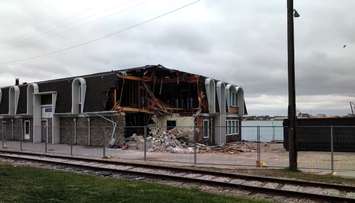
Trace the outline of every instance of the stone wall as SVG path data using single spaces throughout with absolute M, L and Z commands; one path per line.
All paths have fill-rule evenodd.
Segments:
M 32 125 L 32 123 L 31 119 L 23 118 L 2 118 L 4 119 L 0 119 L 0 140 L 2 140 L 2 136 L 4 135 L 5 136 L 4 139 L 11 141 L 19 141 L 21 140 L 21 136 L 24 136 L 24 120 L 30 120 L 31 124 Z M 22 140 L 25 142 L 32 142 L 32 132 L 30 129 L 30 139 L 28 140 Z M 31 127 L 32 130 L 32 126 L 29 127 Z
M 52 119 L 47 119 L 48 125 L 48 142 L 46 143 L 52 143 Z M 46 136 L 45 136 L 47 132 L 45 132 L 44 131 L 46 131 L 46 126 L 41 126 L 43 125 L 39 126 L 39 128 L 41 128 L 41 141 L 44 142 L 45 142 L 46 138 Z M 42 131 L 44 132 L 43 134 Z
M 75 144 L 82 145 L 91 145 L 91 140 L 89 136 L 89 125 L 91 131 L 91 119 L 89 118 L 77 118 L 76 123 L 76 136 L 74 140 L 75 140 Z
M 62 117 L 64 118 L 60 118 L 60 143 L 63 144 L 69 144 L 73 143 L 74 145 L 74 125 L 73 118 L 71 117 Z
M 107 145 L 110 143 L 112 134 L 113 127 L 111 123 L 98 116 L 84 117 L 79 117 L 64 117 L 60 118 L 60 143 L 65 144 L 69 144 L 71 143 L 79 145 L 101 146 L 105 143 Z M 116 140 L 116 144 L 122 144 L 124 140 L 125 115 L 117 114 L 112 116 L 104 116 L 109 119 L 117 122 L 117 126 L 115 132 Z

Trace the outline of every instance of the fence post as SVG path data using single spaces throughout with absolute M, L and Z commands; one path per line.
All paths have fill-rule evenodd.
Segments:
M 144 161 L 148 160 L 147 159 L 146 153 L 147 151 L 147 142 L 146 144 L 147 140 L 147 127 L 145 124 L 144 129 L 144 147 L 143 145 L 144 149 Z
M 195 122 L 193 128 L 194 143 L 194 163 L 196 166 L 197 162 L 197 142 L 196 131 Z
M 48 124 L 48 119 L 45 125 L 46 130 L 45 128 L 46 132 L 45 141 L 45 152 L 46 154 L 48 150 L 47 146 L 48 148 L 47 144 L 48 146 L 48 129 L 49 125 Z
M 20 133 L 20 151 L 23 151 L 23 146 L 24 132 L 25 129 L 24 126 L 25 128 L 24 124 L 24 120 L 22 119 L 21 121 L 22 129 Z
M 260 126 L 257 126 L 257 158 L 256 165 L 257 167 L 261 167 L 261 157 L 260 152 L 261 154 L 260 143 Z
M 74 125 L 73 129 L 74 133 L 73 131 L 72 136 L 70 140 L 70 155 L 73 156 L 73 146 L 76 132 L 75 117 L 73 120 L 73 125 Z
M 75 118 L 73 119 L 74 125 L 74 133 L 73 144 L 75 144 L 76 146 L 77 142 L 77 119 Z
M 1 129 L 2 131 L 1 135 L 2 143 L 2 148 L 4 149 L 5 144 L 4 137 L 5 133 L 4 126 L 5 126 L 3 122 L 1 123 L 2 127 Z
M 6 124 L 5 126 L 3 122 L 2 124 L 3 126 L 2 131 L 3 129 L 2 138 L 2 148 L 5 149 L 7 148 L 6 139 Z
M 87 119 L 88 132 L 87 143 L 89 147 L 91 144 L 91 121 L 89 116 Z
M 15 140 L 14 137 L 14 121 L 15 120 L 11 119 L 11 139 L 14 140 Z
M 334 127 L 332 125 L 331 127 L 331 132 L 330 134 L 331 140 L 330 144 L 331 142 L 331 174 L 335 174 L 334 169 L 334 133 L 333 135 L 334 131 Z
M 103 135 L 103 154 L 102 158 L 105 158 L 103 159 L 107 158 L 106 153 L 106 137 L 104 132 Z M 104 131 L 105 133 L 105 130 Z

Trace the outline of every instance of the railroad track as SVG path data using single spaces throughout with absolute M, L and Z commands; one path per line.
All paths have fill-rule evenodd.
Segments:
M 348 185 L 333 184 L 309 181 L 298 180 L 282 178 L 278 178 L 230 173 L 191 168 L 186 168 L 138 163 L 131 163 L 108 160 L 79 157 L 66 156 L 50 154 L 45 154 L 4 150 L 0 150 L 0 157 L 10 159 L 44 163 L 49 164 L 62 165 L 70 167 L 77 167 L 89 170 L 110 172 L 141 176 L 157 179 L 164 179 L 182 182 L 187 182 L 215 186 L 241 189 L 259 193 L 277 195 L 289 197 L 300 198 L 333 202 L 355 202 L 355 187 Z

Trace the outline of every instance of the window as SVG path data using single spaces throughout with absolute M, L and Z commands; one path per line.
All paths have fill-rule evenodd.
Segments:
M 209 120 L 205 119 L 204 121 L 203 119 L 203 138 L 207 139 L 208 137 L 209 139 Z
M 41 95 L 41 105 L 51 105 L 52 103 L 52 95 L 50 94 L 44 94 L 46 95 Z
M 235 119 L 231 120 L 227 120 L 226 123 L 226 134 L 228 135 L 232 135 L 239 134 L 239 120 Z
M 234 92 L 233 91 L 230 95 L 230 105 L 233 106 L 237 106 L 237 94 Z
M 167 130 L 170 130 L 176 127 L 176 121 L 174 120 L 168 120 L 167 123 Z

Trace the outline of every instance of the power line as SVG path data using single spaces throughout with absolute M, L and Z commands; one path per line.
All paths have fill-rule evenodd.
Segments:
M 133 29 L 137 27 L 151 22 L 171 14 L 188 7 L 193 5 L 199 2 L 201 0 L 196 0 L 169 11 L 161 14 L 157 16 L 150 18 L 147 19 L 138 23 L 128 26 L 120 30 L 113 32 L 107 34 L 100 37 L 83 42 L 76 44 L 63 48 L 51 51 L 44 54 L 34 56 L 26 58 L 15 60 L 4 62 L 0 62 L 0 64 L 13 64 L 36 59 L 53 55 L 57 54 L 73 49 L 80 47 L 108 38 L 112 37 L 112 36 L 120 34 Z
M 92 20 L 96 20 L 98 19 L 94 17 L 96 16 L 99 16 L 98 18 L 101 18 L 114 15 L 120 14 L 127 11 L 132 7 L 134 8 L 138 6 L 143 3 L 145 2 L 143 1 L 139 1 L 134 4 L 128 6 L 117 11 L 110 12 L 109 14 L 106 14 L 100 17 L 97 13 L 94 13 L 89 15 L 83 16 L 79 16 L 79 21 L 75 22 L 70 22 L 68 21 L 64 23 L 67 25 L 62 28 L 55 26 L 45 30 L 40 34 L 51 34 L 49 33 L 56 34 L 55 31 L 63 32 L 84 24 L 85 23 L 89 22 Z M 29 39 L 31 38 L 31 34 L 25 34 L 21 36 L 23 37 L 18 38 L 18 40 L 24 40 Z M 107 10 L 106 8 L 104 11 Z

